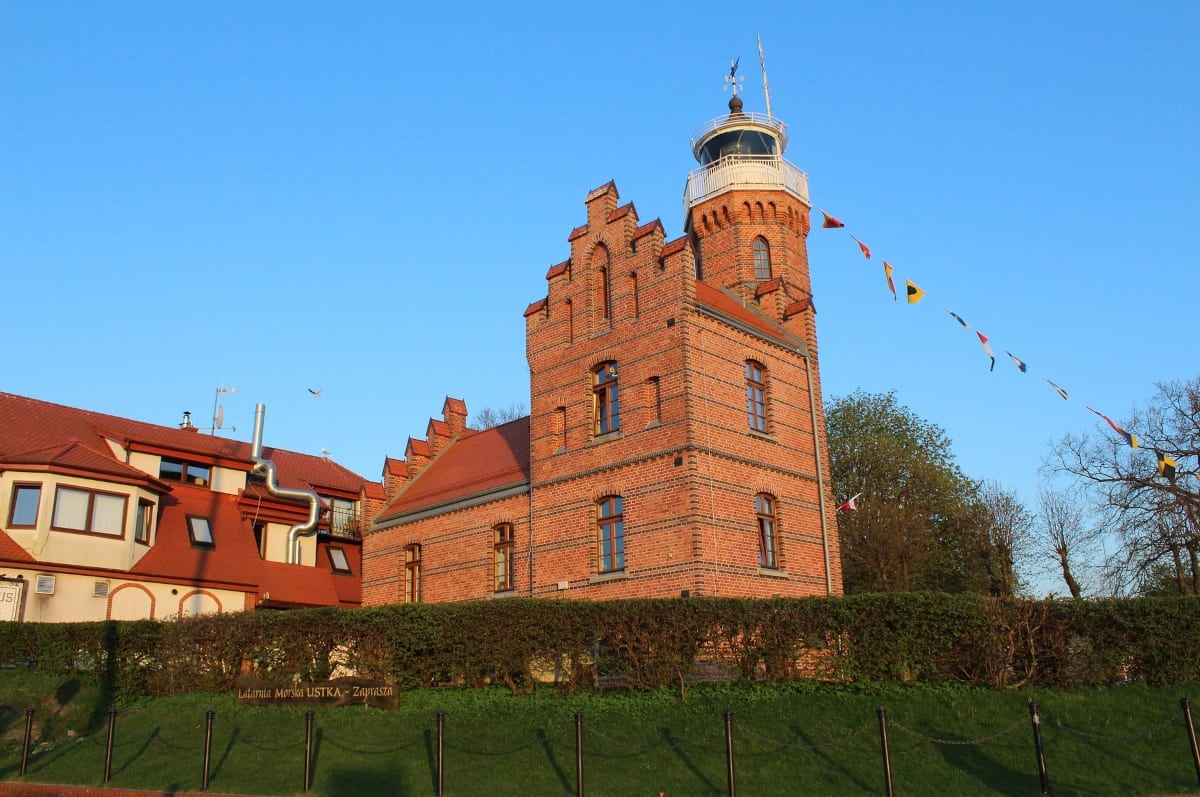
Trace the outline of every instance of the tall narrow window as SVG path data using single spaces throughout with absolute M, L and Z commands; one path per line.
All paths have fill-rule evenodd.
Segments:
M 13 491 L 9 526 L 13 528 L 36 528 L 39 510 L 41 486 L 37 484 L 16 484 Z
M 746 396 L 747 416 L 750 429 L 760 432 L 766 432 L 766 393 L 765 370 L 760 363 L 748 360 L 745 364 Z
M 609 276 L 609 272 L 607 268 L 603 268 L 599 269 L 600 288 L 599 303 L 601 319 L 606 321 L 611 319 L 611 285 Z
M 635 319 L 640 316 L 640 301 L 638 279 L 636 272 L 631 272 L 629 276 L 629 282 L 632 301 L 632 314 Z
M 609 496 L 600 500 L 597 506 L 598 511 L 599 571 L 603 573 L 623 570 L 625 566 L 623 516 L 622 500 L 620 496 Z
M 760 237 L 755 239 L 753 246 L 753 255 L 755 274 L 756 280 L 767 280 L 771 279 L 772 274 L 770 252 L 769 246 L 767 242 L 764 238 Z
M 610 361 L 601 364 L 593 373 L 594 434 L 598 436 L 620 430 L 618 390 L 618 375 L 616 362 Z
M 513 575 L 512 571 L 514 542 L 512 525 L 507 523 L 496 526 L 493 531 L 494 541 L 494 592 L 510 591 L 514 589 Z
M 608 249 L 603 245 L 599 245 L 592 251 L 591 262 L 592 278 L 594 282 L 594 317 L 603 322 L 608 322 L 611 318 L 612 306 L 610 260 Z
M 566 407 L 559 407 L 555 409 L 554 422 L 554 432 L 556 443 L 555 451 L 565 451 L 566 447 Z
M 565 302 L 565 310 L 567 317 L 567 343 L 573 343 L 575 335 L 574 330 L 575 318 L 574 320 L 573 304 L 572 300 L 568 299 Z
M 404 592 L 404 603 L 417 603 L 421 601 L 421 547 L 418 543 L 405 547 Z
M 758 531 L 759 537 L 759 565 L 764 568 L 777 569 L 778 565 L 778 554 L 776 530 L 777 526 L 775 510 L 775 500 L 768 494 L 758 494 L 755 498 Z

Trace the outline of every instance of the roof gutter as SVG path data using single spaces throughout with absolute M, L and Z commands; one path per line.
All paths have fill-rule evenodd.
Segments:
M 316 534 L 320 513 L 321 499 L 315 491 L 286 488 L 280 487 L 277 480 L 276 467 L 273 461 L 262 458 L 262 438 L 265 413 L 265 405 L 261 403 L 256 404 L 251 453 L 253 464 L 251 474 L 265 478 L 266 491 L 276 498 L 309 502 L 309 514 L 306 520 L 293 526 L 288 530 L 287 543 L 287 564 L 300 564 L 299 537 Z

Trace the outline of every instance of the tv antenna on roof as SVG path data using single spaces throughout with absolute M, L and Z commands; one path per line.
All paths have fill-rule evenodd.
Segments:
M 765 62 L 765 57 L 761 41 L 761 36 L 756 33 L 756 37 L 761 70 L 762 74 L 763 88 L 765 99 L 767 117 L 769 122 L 772 120 L 771 104 Z
M 237 392 L 237 387 L 229 387 L 219 386 L 215 391 L 212 421 L 211 434 L 215 435 L 217 430 L 223 428 L 223 423 L 224 417 L 223 406 L 218 406 L 219 396 L 223 393 L 233 393 Z M 236 427 L 231 427 L 232 431 L 237 431 Z

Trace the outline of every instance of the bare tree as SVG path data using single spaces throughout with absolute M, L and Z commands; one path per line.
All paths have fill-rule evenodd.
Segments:
M 1081 599 L 1083 590 L 1078 579 L 1078 568 L 1085 559 L 1093 553 L 1100 534 L 1099 529 L 1086 523 L 1086 516 L 1083 504 L 1078 493 L 1065 490 L 1044 489 L 1039 494 L 1038 534 L 1034 548 L 1036 555 L 1052 561 L 1062 577 L 1073 599 Z
M 520 418 L 528 414 L 525 405 L 519 402 L 513 402 L 508 407 L 497 410 L 489 406 L 481 409 L 473 416 L 473 428 L 481 429 L 488 429 Z
M 1193 475 L 1200 450 L 1200 377 L 1186 382 L 1159 383 L 1146 408 L 1123 422 L 1124 428 L 1140 437 L 1140 448 L 1135 450 L 1100 426 L 1098 434 L 1067 435 L 1054 446 L 1046 466 L 1052 473 L 1071 476 L 1086 492 L 1105 532 L 1120 540 L 1120 549 L 1109 561 L 1108 574 L 1119 590 L 1138 589 L 1157 583 L 1160 592 L 1164 577 L 1184 594 L 1200 594 L 1200 498 Z M 1175 463 L 1173 479 L 1165 465 L 1168 459 Z
M 1005 489 L 997 481 L 989 480 L 980 485 L 979 502 L 982 514 L 978 536 L 979 553 L 987 573 L 990 594 L 1002 597 L 1010 597 L 1020 590 L 1021 585 L 1017 573 L 1016 562 L 1026 557 L 1032 545 L 1033 518 L 1014 492 Z

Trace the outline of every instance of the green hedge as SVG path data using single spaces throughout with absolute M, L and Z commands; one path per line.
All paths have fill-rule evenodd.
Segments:
M 1157 686 L 1200 682 L 1200 601 L 1190 597 L 1084 601 L 1001 600 L 972 595 L 897 593 L 828 598 L 753 600 L 703 598 L 598 602 L 516 599 L 449 604 L 210 615 L 183 620 L 54 624 L 0 623 L 0 664 L 32 666 L 96 679 L 118 704 L 144 696 L 231 690 L 240 673 L 277 681 L 320 680 L 346 673 L 389 680 L 405 686 L 505 684 L 514 691 L 529 691 L 538 681 L 552 681 L 565 690 L 615 684 L 636 688 L 677 687 L 682 695 L 697 679 L 788 681 L 805 679 L 846 683 L 890 681 L 953 682 L 1004 688 L 1035 684 L 1058 687 L 1105 685 L 1136 678 Z

